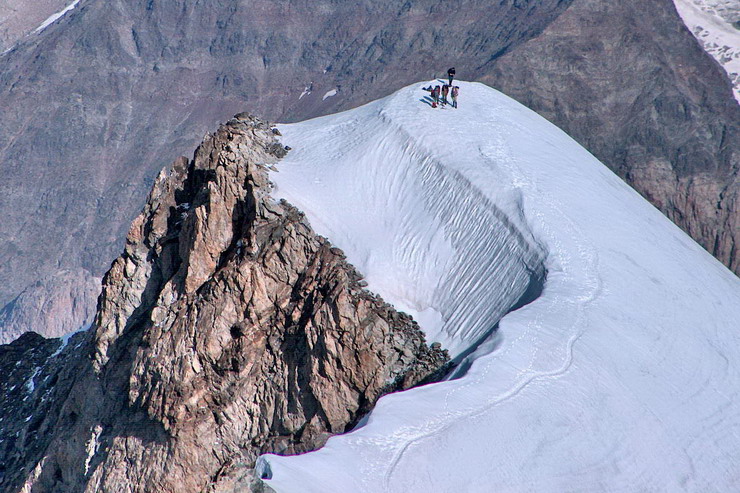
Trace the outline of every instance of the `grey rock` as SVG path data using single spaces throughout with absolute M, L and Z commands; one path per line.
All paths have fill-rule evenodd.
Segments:
M 25 37 L 34 35 L 34 31 L 51 15 L 64 9 L 68 4 L 69 0 L 13 0 L 0 3 L 0 53 L 10 49 L 19 41 Z
M 628 0 L 617 2 L 598 0 L 577 0 L 538 36 L 492 62 L 483 80 L 499 88 L 555 123 L 623 178 L 667 216 L 736 273 L 740 273 L 738 246 L 740 242 L 740 106 L 733 97 L 731 83 L 721 68 L 699 45 L 680 19 L 671 0 Z
M 22 293 L 0 310 L 0 344 L 9 343 L 25 332 L 35 331 L 43 334 L 47 337 L 58 337 L 81 329 L 91 323 L 94 315 L 96 299 L 100 291 L 100 279 L 83 269 L 77 269 L 73 271 L 60 271 L 37 281 L 25 289 Z

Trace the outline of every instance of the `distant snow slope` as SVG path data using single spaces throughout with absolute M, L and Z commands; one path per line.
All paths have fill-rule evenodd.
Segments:
M 685 24 L 700 42 L 704 49 L 716 59 L 727 72 L 733 83 L 735 97 L 740 103 L 740 28 L 734 26 L 740 26 L 740 1 L 736 0 L 674 0 L 677 9 Z
M 369 286 L 395 305 L 416 315 L 432 340 L 441 340 L 457 354 L 476 341 L 481 343 L 461 367 L 460 378 L 384 397 L 360 429 L 331 439 L 322 450 L 294 457 L 263 456 L 259 464 L 278 492 L 597 491 L 730 491 L 740 483 L 736 459 L 740 444 L 740 280 L 559 129 L 518 103 L 481 84 L 461 82 L 460 109 L 432 109 L 423 99 L 422 84 L 410 86 L 384 99 L 344 113 L 279 127 L 292 151 L 272 176 L 278 193 L 304 210 L 317 231 L 331 238 L 367 276 Z M 543 292 L 534 302 L 504 317 L 497 332 L 486 331 L 499 312 L 490 307 L 518 297 L 528 270 L 537 269 L 542 257 L 548 272 Z

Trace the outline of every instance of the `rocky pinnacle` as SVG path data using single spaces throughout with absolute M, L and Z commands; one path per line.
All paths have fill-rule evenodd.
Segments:
M 261 452 L 292 454 L 319 448 L 331 434 L 346 432 L 386 393 L 433 380 L 447 367 L 447 352 L 427 346 L 417 323 L 363 288 L 362 276 L 345 260 L 343 252 L 313 232 L 302 213 L 289 204 L 272 200 L 266 168 L 286 153 L 269 124 L 243 114 L 225 124 L 199 146 L 192 161 L 182 157 L 158 176 L 142 213 L 133 221 L 124 250 L 105 276 L 93 327 L 65 342 L 47 340 L 30 333 L 8 346 L 0 346 L 3 358 L 0 391 L 17 396 L 0 406 L 0 488 L 4 491 L 175 492 L 230 491 L 251 481 L 245 475 Z

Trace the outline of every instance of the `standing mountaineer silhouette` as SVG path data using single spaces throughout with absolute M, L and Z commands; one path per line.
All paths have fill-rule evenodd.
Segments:
M 449 80 L 449 84 L 451 87 L 455 74 L 455 68 L 453 67 L 449 69 L 448 70 L 447 72 Z
M 457 108 L 457 100 L 459 92 L 459 86 L 453 86 L 451 90 L 451 94 L 452 104 L 453 108 Z
M 442 87 L 442 101 L 441 99 L 442 106 L 448 104 L 447 98 L 449 92 L 450 86 L 446 84 L 445 83 Z

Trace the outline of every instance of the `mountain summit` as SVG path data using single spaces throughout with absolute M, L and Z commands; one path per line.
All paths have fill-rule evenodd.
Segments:
M 740 414 L 740 280 L 561 130 L 501 93 L 482 84 L 460 82 L 459 108 L 431 109 L 420 82 L 389 97 L 348 112 L 278 127 L 292 151 L 271 175 L 277 194 L 302 209 L 318 232 L 330 238 L 365 275 L 370 288 L 417 319 L 431 340 L 441 340 L 461 362 L 452 380 L 382 398 L 363 428 L 330 439 L 322 450 L 294 457 L 265 456 L 260 463 L 270 485 L 280 492 L 537 491 L 731 490 L 738 482 L 734 462 L 740 439 L 735 432 Z M 535 300 L 500 319 L 496 309 L 502 297 L 524 292 L 529 280 L 543 289 L 530 291 Z
M 280 492 L 488 491 L 729 490 L 736 482 L 734 458 L 740 439 L 734 432 L 740 412 L 740 333 L 740 280 L 566 134 L 522 105 L 483 84 L 460 81 L 459 108 L 433 108 L 421 82 L 350 111 L 276 128 L 241 114 L 204 140 L 191 161 L 183 157 L 157 179 L 144 209 L 131 226 L 124 251 L 106 275 L 93 328 L 60 342 L 29 334 L 0 350 L 0 390 L 10 397 L 0 405 L 0 486 L 9 491 L 246 491 L 265 487 L 252 477 L 255 470 L 268 486 Z

